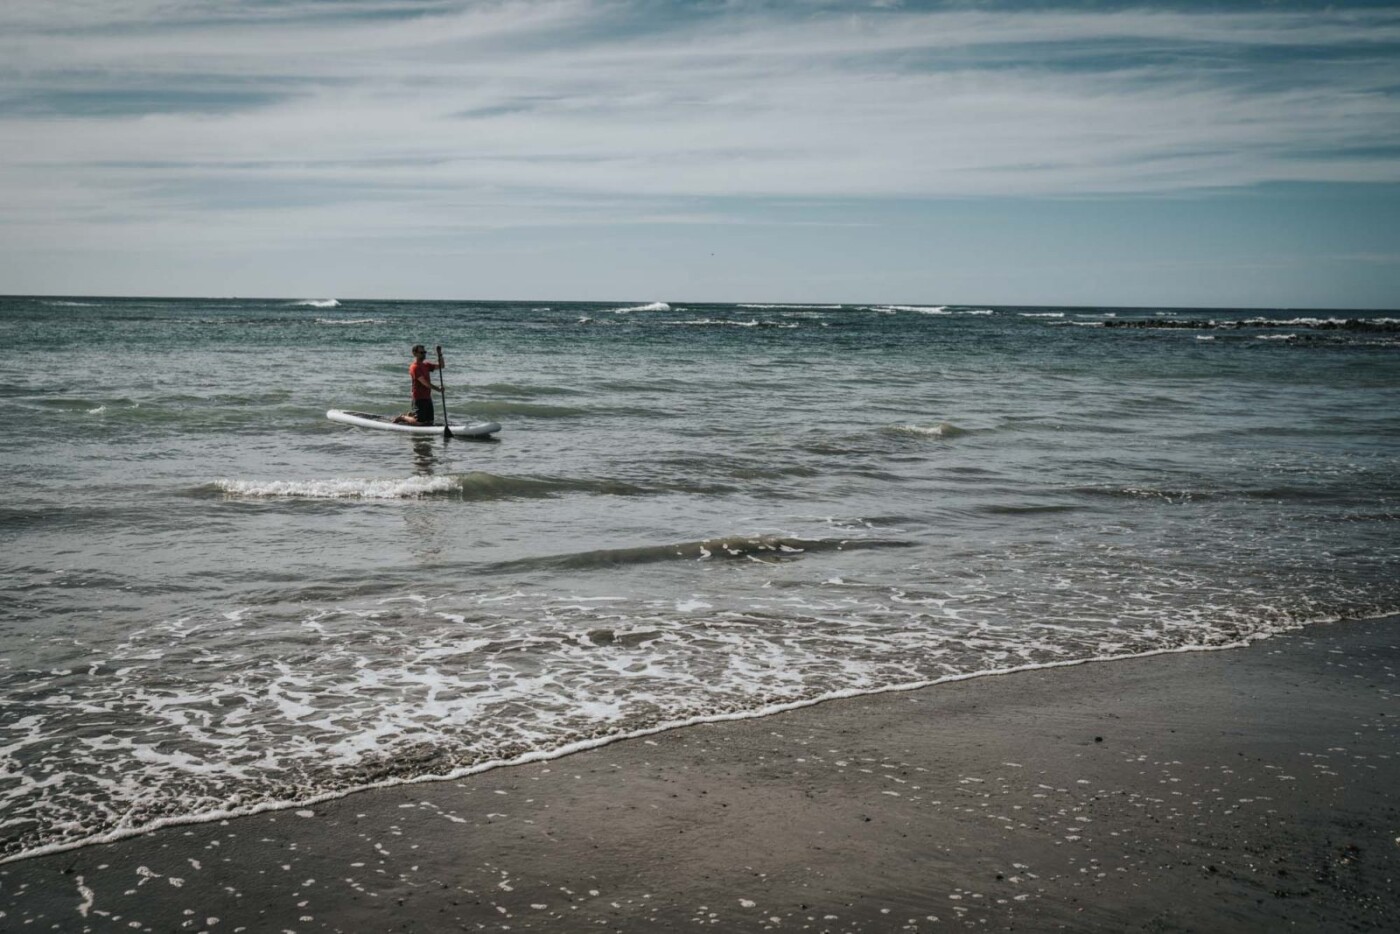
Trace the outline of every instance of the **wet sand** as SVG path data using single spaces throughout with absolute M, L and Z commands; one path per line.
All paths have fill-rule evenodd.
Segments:
M 1237 650 L 1173 655 L 1016 674 L 834 702 L 760 719 L 686 728 L 548 762 L 498 770 L 461 780 L 368 792 L 308 808 L 193 826 L 0 866 L 0 931 L 478 931 L 930 931 L 950 929 L 1116 931 L 1395 931 L 1400 910 L 1400 618 L 1316 627 Z

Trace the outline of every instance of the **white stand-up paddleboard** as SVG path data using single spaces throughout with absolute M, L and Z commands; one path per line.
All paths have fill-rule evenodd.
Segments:
M 359 427 L 393 431 L 418 435 L 441 436 L 445 433 L 443 425 L 424 426 L 394 423 L 393 416 L 389 416 L 332 409 L 327 411 L 326 417 L 331 420 Z M 454 437 L 483 437 L 491 435 L 501 430 L 501 426 L 494 422 L 475 422 L 463 425 L 454 424 L 449 426 Z

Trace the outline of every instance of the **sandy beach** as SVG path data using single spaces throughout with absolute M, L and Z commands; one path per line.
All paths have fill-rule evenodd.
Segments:
M 0 926 L 14 931 L 657 931 L 676 930 L 856 932 L 948 929 L 1143 931 L 1393 930 L 1400 913 L 1400 617 L 1315 627 L 1241 649 L 1179 654 L 1014 674 L 835 702 L 759 719 L 687 728 L 543 763 L 496 770 L 467 779 L 367 792 L 308 808 L 163 831 L 0 867 Z

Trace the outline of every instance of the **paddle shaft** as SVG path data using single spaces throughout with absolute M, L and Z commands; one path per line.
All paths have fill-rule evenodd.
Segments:
M 440 344 L 436 349 L 439 372 L 439 391 L 442 398 L 444 437 L 449 438 L 453 437 L 450 427 L 446 400 L 444 372 L 444 358 Z

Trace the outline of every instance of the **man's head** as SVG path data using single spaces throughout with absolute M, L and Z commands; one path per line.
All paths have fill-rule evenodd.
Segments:
M 426 356 L 426 350 L 424 345 L 418 344 L 413 346 L 412 352 L 415 357 L 420 359 Z

